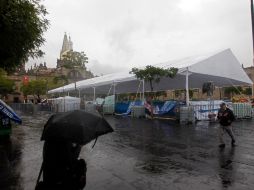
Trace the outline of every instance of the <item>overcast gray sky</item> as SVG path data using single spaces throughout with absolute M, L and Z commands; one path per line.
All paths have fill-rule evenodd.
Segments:
M 44 0 L 43 3 L 46 7 L 49 13 L 47 17 L 51 23 L 49 30 L 45 33 L 46 43 L 42 48 L 45 53 L 44 58 L 37 63 L 46 61 L 48 67 L 56 67 L 56 61 L 59 56 L 64 34 L 65 32 L 71 36 L 74 46 L 74 51 L 84 51 L 89 58 L 89 64 L 86 66 L 96 74 L 105 74 L 119 71 L 125 69 L 152 64 L 199 54 L 230 48 L 241 63 L 249 67 L 252 63 L 252 40 L 251 31 L 250 0 L 77 0 L 73 1 L 59 0 Z

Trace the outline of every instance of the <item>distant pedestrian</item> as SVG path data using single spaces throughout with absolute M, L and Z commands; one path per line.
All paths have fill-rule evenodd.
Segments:
M 217 118 L 218 118 L 220 124 L 219 131 L 219 139 L 220 143 L 219 147 L 222 148 L 226 147 L 225 146 L 225 143 L 223 139 L 224 132 L 226 131 L 231 138 L 231 144 L 233 148 L 235 145 L 235 138 L 232 130 L 232 126 L 231 124 L 235 119 L 235 117 L 232 111 L 227 107 L 225 103 L 221 103 Z

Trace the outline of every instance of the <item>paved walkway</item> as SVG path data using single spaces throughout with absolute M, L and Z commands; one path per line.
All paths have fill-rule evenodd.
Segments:
M 253 189 L 254 185 L 254 128 L 252 120 L 238 121 L 234 123 L 234 130 L 238 146 L 232 149 L 230 145 L 230 138 L 226 136 L 227 147 L 222 151 L 217 148 L 218 142 L 217 134 L 218 124 L 210 124 L 207 122 L 200 122 L 193 126 L 181 126 L 165 121 L 124 118 L 117 118 L 109 116 L 107 119 L 112 125 L 116 132 L 99 138 L 95 148 L 91 149 L 92 143 L 82 148 L 81 157 L 86 159 L 88 167 L 87 178 L 87 185 L 85 189 L 92 190 L 170 190 L 186 190 L 184 189 L 207 190 L 227 189 L 244 190 Z M 23 116 L 23 127 L 15 127 L 11 145 L 10 144 L 8 149 L 12 158 L 10 164 L 5 164 L 3 156 L 0 155 L 0 189 L 19 189 L 30 190 L 34 189 L 35 182 L 38 174 L 41 162 L 41 153 L 43 144 L 40 140 L 42 127 L 49 115 L 41 115 L 39 116 Z M 1 145 L 0 149 L 2 153 L 5 148 Z
M 201 122 L 194 126 L 179 126 L 165 121 L 137 120 L 139 119 L 122 118 L 118 119 L 112 118 L 107 118 L 116 130 L 114 134 L 106 136 L 100 139 L 94 149 L 85 148 L 82 155 L 87 159 L 88 165 L 88 180 L 87 189 L 93 190 L 100 189 L 124 189 L 128 190 L 135 189 L 167 190 L 172 189 L 198 189 L 202 190 L 209 189 L 253 189 L 254 185 L 254 154 L 253 150 L 254 140 L 254 128 L 252 120 L 241 121 L 234 123 L 234 129 L 237 141 L 237 147 L 231 149 L 230 140 L 226 135 L 227 143 L 226 147 L 222 152 L 217 148 L 218 142 L 217 134 L 218 124 L 210 124 L 207 122 Z

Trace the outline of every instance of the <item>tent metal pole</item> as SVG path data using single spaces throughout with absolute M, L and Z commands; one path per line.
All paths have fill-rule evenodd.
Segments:
M 189 106 L 189 70 L 187 66 L 186 75 L 186 105 Z
M 135 98 L 135 100 L 136 100 L 139 94 L 140 90 L 140 88 L 142 81 L 139 81 L 139 85 L 137 91 Z
M 113 86 L 113 95 L 115 95 L 115 92 L 116 88 L 115 90 L 116 86 L 116 83 L 114 81 Z
M 143 83 L 142 90 L 142 98 L 144 102 L 145 100 L 144 94 L 145 90 L 145 80 L 143 78 L 142 83 Z
M 95 102 L 96 91 L 96 87 L 93 87 L 94 91 L 94 95 L 93 100 Z
M 108 92 L 107 96 L 109 96 L 109 95 L 111 91 L 112 85 L 112 83 Z
M 79 95 L 79 99 L 80 97 L 80 89 L 78 89 Z

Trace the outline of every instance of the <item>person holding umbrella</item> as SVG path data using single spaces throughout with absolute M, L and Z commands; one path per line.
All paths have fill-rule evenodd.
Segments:
M 58 113 L 51 116 L 45 125 L 44 128 L 41 139 L 45 141 L 43 151 L 43 161 L 36 185 L 36 190 L 48 189 L 65 190 L 80 190 L 84 188 L 86 184 L 86 161 L 78 158 L 81 150 L 81 147 L 100 136 L 113 131 L 113 130 L 106 120 L 100 116 L 80 110 L 73 111 L 62 113 Z M 39 180 L 43 171 L 43 181 Z
M 232 126 L 231 124 L 235 119 L 235 117 L 232 111 L 228 108 L 227 107 L 225 103 L 224 102 L 220 104 L 220 109 L 217 117 L 221 126 L 220 125 L 219 132 L 219 137 L 220 143 L 219 147 L 222 148 L 226 147 L 225 146 L 225 143 L 223 139 L 224 131 L 226 131 L 231 138 L 231 144 L 233 148 L 235 145 L 235 138 L 232 130 Z
M 58 141 L 48 140 L 50 141 L 45 141 L 43 151 L 43 179 L 44 183 L 48 188 L 57 189 L 71 189 L 76 190 L 83 189 L 86 184 L 86 162 L 82 159 L 78 159 L 79 154 L 81 149 L 80 145 L 74 143 L 62 141 Z

